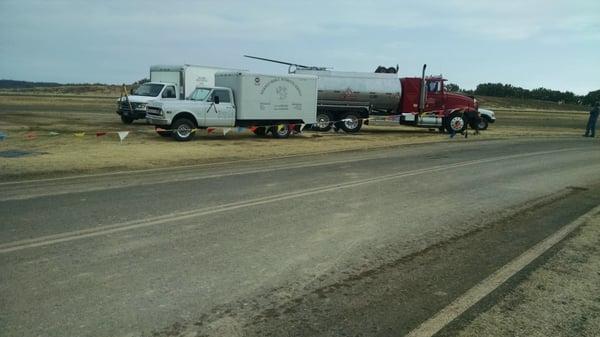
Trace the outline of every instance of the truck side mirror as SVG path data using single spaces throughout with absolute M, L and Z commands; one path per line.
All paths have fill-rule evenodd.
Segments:
M 215 95 L 214 97 L 213 95 L 213 100 L 214 104 L 219 104 L 220 102 L 219 96 Z

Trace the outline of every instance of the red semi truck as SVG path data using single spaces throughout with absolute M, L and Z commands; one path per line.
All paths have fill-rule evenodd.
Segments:
M 388 116 L 404 125 L 429 128 L 437 128 L 451 132 L 462 132 L 466 126 L 464 114 L 468 112 L 479 112 L 477 100 L 473 97 L 445 91 L 445 80 L 442 76 L 425 77 L 426 66 L 424 64 L 421 77 L 413 77 L 399 78 L 394 68 L 379 67 L 375 73 L 331 71 L 321 67 L 306 66 L 251 56 L 247 57 L 289 65 L 289 73 L 316 75 L 318 80 L 317 121 L 313 128 L 320 131 L 327 131 L 335 125 L 349 133 L 358 132 L 366 120 L 371 116 Z M 493 112 L 482 109 L 482 129 L 487 128 L 487 124 L 496 121 Z
M 323 131 L 330 129 L 334 124 L 347 132 L 358 132 L 362 126 L 364 120 L 372 116 L 391 116 L 401 124 L 419 127 L 445 129 L 450 132 L 462 132 L 466 126 L 464 114 L 468 112 L 478 112 L 478 101 L 473 97 L 447 92 L 444 85 L 445 79 L 440 76 L 434 77 L 424 77 L 425 65 L 422 77 L 412 77 L 400 78 L 394 73 L 361 73 L 306 69 L 299 68 L 294 71 L 299 74 L 311 74 L 319 76 L 318 89 L 318 104 L 316 129 Z

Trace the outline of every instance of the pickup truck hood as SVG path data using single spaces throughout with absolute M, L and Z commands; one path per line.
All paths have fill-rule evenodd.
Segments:
M 148 107 L 152 107 L 157 108 L 164 110 L 175 111 L 186 110 L 191 111 L 195 111 L 204 107 L 208 109 L 212 103 L 208 102 L 187 100 L 164 100 L 158 99 L 160 100 L 154 100 L 148 103 Z
M 149 102 L 157 99 L 157 97 L 142 96 L 134 95 L 128 95 L 129 100 L 130 102 L 143 103 L 147 103 Z M 122 97 L 119 99 L 117 99 L 118 102 L 127 100 L 126 99 L 126 97 Z

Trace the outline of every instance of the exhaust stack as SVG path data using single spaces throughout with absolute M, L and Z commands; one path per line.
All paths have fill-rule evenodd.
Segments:
M 421 86 L 420 90 L 419 103 L 418 110 L 419 114 L 423 113 L 425 109 L 426 95 L 427 91 L 426 90 L 425 73 L 426 69 L 426 64 L 424 64 L 422 69 Z

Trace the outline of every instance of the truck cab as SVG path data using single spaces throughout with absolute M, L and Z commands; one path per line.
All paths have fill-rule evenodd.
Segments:
M 403 94 L 402 100 L 400 105 L 401 109 L 401 113 L 400 124 L 410 125 L 424 127 L 446 129 L 453 132 L 461 132 L 466 126 L 463 115 L 464 113 L 473 111 L 478 112 L 478 104 L 476 98 L 454 93 L 447 92 L 444 85 L 446 80 L 441 76 L 430 76 L 421 78 L 416 77 L 408 78 L 402 78 L 401 83 Z
M 117 114 L 119 114 L 123 123 L 128 124 L 132 123 L 136 119 L 142 119 L 146 117 L 147 108 L 148 102 L 159 99 L 170 100 L 179 100 L 179 93 L 178 86 L 174 83 L 147 82 L 132 90 L 130 95 L 120 97 L 117 101 Z

